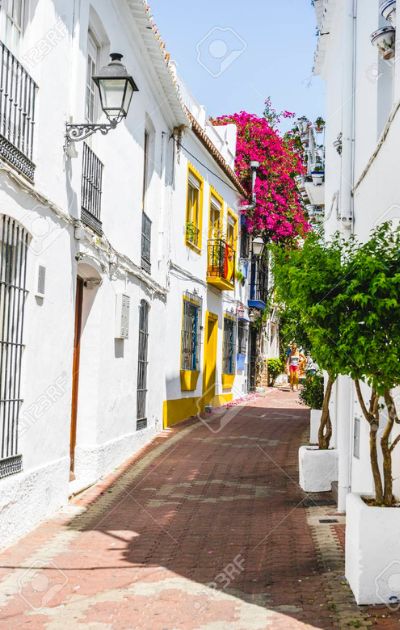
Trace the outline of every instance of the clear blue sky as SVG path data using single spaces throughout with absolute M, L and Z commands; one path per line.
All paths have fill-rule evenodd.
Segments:
M 206 107 L 208 114 L 213 116 L 244 110 L 254 113 L 262 113 L 264 99 L 270 95 L 275 109 L 292 111 L 299 115 L 305 115 L 313 121 L 320 114 L 324 115 L 324 101 L 323 84 L 319 77 L 312 77 L 313 56 L 316 43 L 315 31 L 316 27 L 314 11 L 309 0 L 199 0 L 193 3 L 182 0 L 149 0 L 153 16 L 169 52 L 177 64 L 179 73 L 195 97 Z

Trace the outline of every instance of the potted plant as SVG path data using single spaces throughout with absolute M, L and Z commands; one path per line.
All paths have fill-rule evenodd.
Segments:
M 322 185 L 324 181 L 324 168 L 322 164 L 318 163 L 314 166 L 314 167 L 311 173 L 313 184 L 316 186 Z
M 346 575 L 358 604 L 388 603 L 399 600 L 400 590 L 392 579 L 395 573 L 400 574 L 399 568 L 393 567 L 393 559 L 400 559 L 400 501 L 394 496 L 392 460 L 393 453 L 400 440 L 398 407 L 394 389 L 400 385 L 400 310 L 399 287 L 400 251 L 400 227 L 394 228 L 391 223 L 385 223 L 374 230 L 369 241 L 355 248 L 340 301 L 345 305 L 345 315 L 341 324 L 340 341 L 348 356 L 343 352 L 343 368 L 354 380 L 357 399 L 369 431 L 368 442 L 372 487 L 365 481 L 366 493 L 352 493 L 347 496 L 346 561 Z
M 315 129 L 317 133 L 322 133 L 325 127 L 325 120 L 321 117 L 319 116 L 316 120 L 314 124 Z
M 396 0 L 380 0 L 380 11 L 382 15 L 386 20 L 390 22 L 393 27 L 396 23 Z
M 185 226 L 186 238 L 186 240 L 190 243 L 194 245 L 197 245 L 198 239 L 198 235 L 199 231 L 196 225 L 192 222 L 187 222 Z
M 332 445 L 334 433 L 330 415 L 330 402 L 333 389 L 337 377 L 341 372 L 343 361 L 342 355 L 343 350 L 340 340 L 340 326 L 343 316 L 343 307 L 339 297 L 347 271 L 348 245 L 337 236 L 326 244 L 317 233 L 312 233 L 305 240 L 303 246 L 288 253 L 281 253 L 275 247 L 274 266 L 274 274 L 278 295 L 284 303 L 288 304 L 291 313 L 296 315 L 301 330 L 306 329 L 309 341 L 308 346 L 313 357 L 325 374 L 325 387 L 318 430 L 318 446 L 304 445 L 299 449 L 299 469 L 300 485 L 305 491 L 318 492 L 330 490 L 332 482 L 337 480 L 338 468 L 338 452 Z
M 304 384 L 299 396 L 301 401 L 310 408 L 310 444 L 313 445 L 318 444 L 318 435 L 321 422 L 322 409 L 324 400 L 324 378 L 321 372 L 314 372 L 312 373 L 306 373 Z
M 378 29 L 371 34 L 371 43 L 377 47 L 383 59 L 388 60 L 392 59 L 395 55 L 395 43 L 396 29 L 392 26 L 386 26 Z

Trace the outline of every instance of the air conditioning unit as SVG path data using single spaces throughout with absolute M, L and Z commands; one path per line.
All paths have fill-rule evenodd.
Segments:
M 128 339 L 129 335 L 129 327 L 130 305 L 130 296 L 123 294 L 117 294 L 116 299 L 116 320 L 115 339 Z

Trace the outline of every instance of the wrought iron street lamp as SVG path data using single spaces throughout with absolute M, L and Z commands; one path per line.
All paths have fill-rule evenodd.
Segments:
M 261 257 L 262 254 L 264 250 L 265 245 L 264 240 L 260 237 L 258 237 L 252 240 L 252 251 L 254 256 L 258 258 Z
M 128 73 L 126 68 L 122 63 L 123 55 L 118 53 L 111 53 L 111 62 L 100 70 L 99 74 L 93 77 L 93 79 L 99 91 L 101 107 L 109 122 L 110 123 L 88 123 L 80 124 L 66 123 L 66 143 L 65 148 L 68 149 L 72 143 L 84 140 L 99 130 L 105 136 L 111 129 L 115 129 L 118 124 L 127 116 L 134 92 L 139 91 L 132 77 Z

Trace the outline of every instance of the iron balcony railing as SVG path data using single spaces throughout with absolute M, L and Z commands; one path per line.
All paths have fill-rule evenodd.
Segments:
M 210 239 L 208 242 L 208 270 L 207 274 L 209 279 L 221 279 L 233 285 L 235 274 L 236 253 L 233 247 L 223 239 Z
M 266 303 L 268 299 L 268 287 L 269 281 L 268 266 L 263 261 L 259 261 L 255 259 L 252 264 L 251 284 L 250 291 L 250 299 Z
M 35 106 L 37 85 L 25 69 L 6 46 L 0 41 L 1 66 L 0 71 L 0 157 L 6 160 L 17 170 L 31 181 L 33 181 L 35 169 L 33 161 L 33 145 L 35 121 Z
M 82 183 L 81 220 L 87 225 L 100 235 L 102 234 L 101 211 L 102 186 L 103 170 L 103 164 L 86 143 L 84 143 L 83 148 Z

